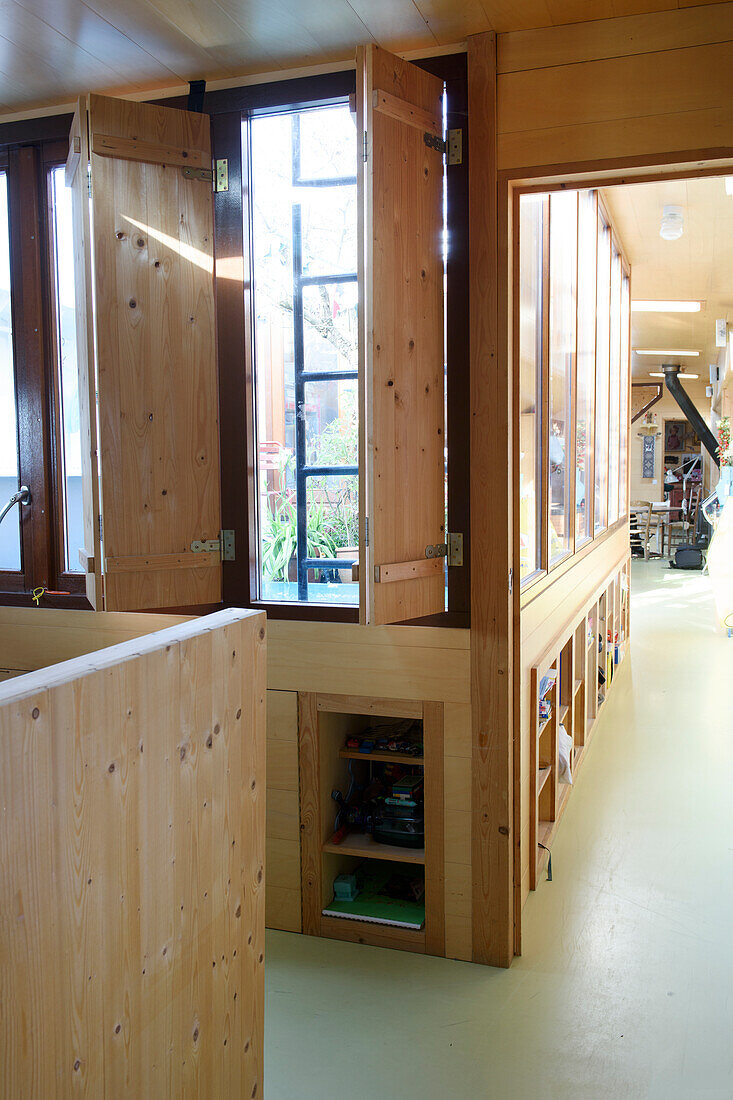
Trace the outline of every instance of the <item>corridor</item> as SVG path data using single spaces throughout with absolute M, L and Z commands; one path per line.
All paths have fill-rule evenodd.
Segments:
M 543 881 L 525 908 L 523 954 L 508 971 L 269 931 L 266 1008 L 266 1100 L 429 1100 L 494 1098 L 728 1098 L 733 1096 L 733 1015 L 730 941 L 733 906 L 733 816 L 730 786 L 733 769 L 733 644 L 716 625 L 709 580 L 696 573 L 675 573 L 659 562 L 633 563 L 631 647 L 597 727 L 552 851 L 554 881 Z

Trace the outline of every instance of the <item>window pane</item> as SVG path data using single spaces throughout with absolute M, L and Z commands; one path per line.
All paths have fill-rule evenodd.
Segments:
M 19 488 L 18 479 L 19 472 L 17 438 L 17 422 L 14 361 L 12 334 L 8 199 L 6 173 L 0 173 L 0 509 Z M 19 570 L 21 566 L 19 506 L 15 506 L 0 524 L 0 570 Z
M 522 578 L 541 568 L 542 455 L 541 450 L 541 419 L 543 343 L 543 281 L 545 208 L 547 195 L 523 195 L 520 199 L 519 245 L 520 249 L 519 312 L 519 390 L 520 558 L 520 573 Z
M 571 549 L 570 490 L 569 478 L 573 464 L 570 449 L 572 437 L 572 383 L 573 363 L 576 350 L 576 301 L 578 192 L 552 194 L 550 201 L 550 342 L 549 375 L 550 422 L 549 456 L 550 480 L 550 562 L 557 560 Z
M 318 568 L 309 563 L 318 557 L 349 562 L 358 558 L 358 508 L 356 467 L 358 460 L 357 226 L 355 177 L 357 132 L 347 105 L 256 117 L 249 122 L 252 185 L 253 304 L 260 575 L 260 598 L 276 601 L 307 601 L 358 604 L 358 585 L 352 583 L 350 565 Z M 329 468 L 314 478 L 307 469 L 314 466 Z M 319 380 L 307 380 L 316 371 Z
M 621 258 L 614 247 L 611 270 L 610 343 L 609 427 L 609 525 L 614 523 L 619 517 L 619 500 L 620 390 L 621 314 Z
M 84 545 L 82 492 L 80 420 L 76 342 L 75 296 L 72 218 L 72 192 L 65 187 L 63 165 L 51 171 L 52 220 L 54 253 L 57 387 L 62 440 L 61 456 L 63 485 L 64 545 L 64 568 L 68 571 L 80 571 L 78 552 Z
M 577 399 L 576 434 L 576 546 L 592 536 L 589 501 L 592 473 L 596 327 L 597 221 L 595 192 L 588 191 L 579 193 L 578 290 Z
M 619 515 L 624 517 L 628 510 L 627 455 L 629 423 L 628 399 L 629 365 L 630 281 L 628 275 L 624 274 L 622 282 L 621 303 L 621 340 L 620 435 L 619 496 Z
M 595 531 L 599 532 L 606 528 L 608 521 L 608 458 L 609 354 L 610 288 L 611 236 L 609 227 L 599 217 L 597 301 L 596 402 L 595 464 Z

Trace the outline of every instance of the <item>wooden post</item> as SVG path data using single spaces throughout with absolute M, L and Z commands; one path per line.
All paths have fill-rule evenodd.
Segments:
M 508 967 L 514 952 L 513 923 L 513 603 L 510 580 L 513 550 L 510 421 L 510 377 L 506 355 L 499 356 L 499 322 L 498 301 L 499 257 L 496 143 L 496 40 L 493 32 L 468 37 L 470 280 L 471 462 L 471 625 L 472 779 L 473 961 Z

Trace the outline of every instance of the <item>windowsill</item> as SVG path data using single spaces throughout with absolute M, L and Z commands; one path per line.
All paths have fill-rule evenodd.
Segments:
M 301 607 L 307 607 L 313 605 L 350 607 L 358 610 L 359 596 L 358 585 L 353 583 L 308 583 L 308 600 L 298 600 L 298 582 L 263 581 L 261 603 L 290 604 Z

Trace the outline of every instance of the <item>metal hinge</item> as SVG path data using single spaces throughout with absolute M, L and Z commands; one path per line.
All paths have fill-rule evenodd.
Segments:
M 463 533 L 447 533 L 447 543 L 428 545 L 425 549 L 425 558 L 446 557 L 448 567 L 459 567 L 463 565 Z
M 87 169 L 87 175 L 88 195 L 90 199 L 92 196 L 92 185 L 91 168 L 90 164 Z
M 509 594 L 513 594 L 513 568 L 510 568 L 508 576 L 508 586 Z
M 423 139 L 426 146 L 446 155 L 449 166 L 462 164 L 462 130 L 460 129 L 452 129 L 447 131 L 447 141 L 429 132 L 424 132 Z
M 462 153 L 463 145 L 463 129 L 458 128 L 447 130 L 447 163 L 449 166 L 460 165 L 464 162 Z
M 208 553 L 220 551 L 222 560 L 225 561 L 235 561 L 235 535 L 234 530 L 228 529 L 226 530 L 221 530 L 219 539 L 200 540 L 194 540 L 190 545 L 191 552 L 196 553 Z
M 228 158 L 224 158 L 215 160 L 215 185 L 214 189 L 216 193 L 227 192 L 229 188 L 228 179 Z
M 362 159 L 365 163 L 368 158 L 368 136 L 367 131 L 363 131 L 362 154 Z
M 213 169 L 206 168 L 190 167 L 181 167 L 182 176 L 186 179 L 208 182 L 213 183 L 214 177 Z
M 102 515 L 99 513 L 98 518 L 99 538 L 101 543 L 103 540 L 103 522 Z
M 369 547 L 369 517 L 365 516 L 364 536 L 365 546 Z

